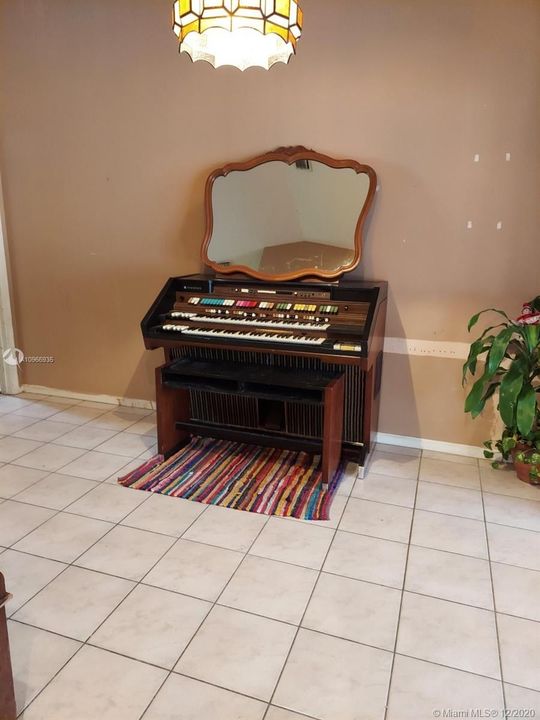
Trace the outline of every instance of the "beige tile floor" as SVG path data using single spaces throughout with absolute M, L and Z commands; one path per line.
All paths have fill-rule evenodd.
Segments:
M 252 515 L 117 487 L 116 475 L 135 466 L 155 450 L 154 416 L 149 411 L 26 395 L 0 398 L 0 566 L 15 597 L 7 606 L 18 707 L 24 720 L 306 720 L 421 720 L 476 712 L 526 711 L 520 717 L 540 716 L 540 490 L 518 482 L 511 472 L 494 472 L 488 465 L 469 458 L 379 446 L 366 479 L 356 479 L 353 465 L 342 485 L 329 523 L 314 523 Z

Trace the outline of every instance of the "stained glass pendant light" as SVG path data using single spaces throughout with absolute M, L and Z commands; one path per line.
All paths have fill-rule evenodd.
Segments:
M 249 67 L 258 66 L 268 69 L 277 62 L 287 63 L 296 50 L 296 44 L 301 35 L 303 15 L 297 0 L 175 0 L 173 10 L 173 28 L 180 41 L 180 52 L 186 52 L 193 61 L 205 60 L 214 66 L 231 65 L 243 70 Z

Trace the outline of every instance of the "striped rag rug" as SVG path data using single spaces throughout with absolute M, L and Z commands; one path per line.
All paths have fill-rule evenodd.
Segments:
M 288 451 L 208 438 L 193 437 L 187 445 L 165 462 L 162 455 L 155 456 L 125 476 L 118 479 L 119 484 L 127 487 L 250 512 L 309 520 L 329 520 L 332 501 L 347 464 L 342 464 L 327 491 L 322 490 L 320 463 L 320 457 L 301 452 Z

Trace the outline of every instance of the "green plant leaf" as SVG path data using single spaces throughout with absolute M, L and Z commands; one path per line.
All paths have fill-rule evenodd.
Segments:
M 514 360 L 508 371 L 503 378 L 500 385 L 499 404 L 499 408 L 502 420 L 507 427 L 514 427 L 516 424 L 515 416 L 518 397 L 524 382 L 524 375 L 526 372 L 526 365 L 521 357 Z
M 528 350 L 532 353 L 539 344 L 540 340 L 540 325 L 526 325 L 522 327 L 522 333 L 528 346 Z
M 508 323 L 499 323 L 499 324 L 487 327 L 479 337 L 478 340 L 483 339 L 487 343 L 491 344 L 491 342 L 495 337 L 495 335 L 488 335 L 489 332 L 495 329 L 502 327 L 507 327 Z
M 513 326 L 506 328 L 500 332 L 493 342 L 491 349 L 488 355 L 486 366 L 486 374 L 488 378 L 493 376 L 499 368 L 500 364 L 503 359 L 512 336 L 515 330 Z
M 483 394 L 481 399 L 480 406 L 476 409 L 471 412 L 473 418 L 477 417 L 481 413 L 484 408 L 486 403 L 495 393 L 495 392 L 500 385 L 498 381 L 487 386 L 487 388 Z
M 468 326 L 468 331 L 470 332 L 473 327 L 478 321 L 483 311 L 472 316 L 469 321 Z
M 512 436 L 503 438 L 502 443 L 502 450 L 504 455 L 507 456 L 511 450 L 515 448 L 517 444 L 516 439 Z
M 536 394 L 534 388 L 528 383 L 523 386 L 517 402 L 516 417 L 518 430 L 523 436 L 527 436 L 531 432 L 535 418 L 536 412 Z
M 486 450 L 484 450 L 483 453 L 485 458 L 488 459 L 492 459 L 494 456 L 494 452 Z
M 471 375 L 475 376 L 478 361 L 480 356 L 490 351 L 492 344 L 490 341 L 494 339 L 494 335 L 484 340 L 484 344 L 474 358 L 471 360 L 469 368 Z
M 483 399 L 484 403 L 494 395 L 496 390 L 500 387 L 501 382 L 492 382 L 488 387 L 483 396 Z
M 481 315 L 487 312 L 494 312 L 504 317 L 507 321 L 511 323 L 510 319 L 505 312 L 494 308 L 488 308 L 472 316 L 468 324 L 468 330 L 470 331 L 472 328 L 478 321 Z
M 465 412 L 470 412 L 473 418 L 477 417 L 483 409 L 485 404 L 484 395 L 484 390 L 486 383 L 486 377 L 485 373 L 482 377 L 474 383 L 473 387 L 467 397 L 465 403 Z
M 468 357 L 466 361 L 463 366 L 462 384 L 465 382 L 467 372 L 470 371 L 473 376 L 476 369 L 477 359 L 480 354 L 490 348 L 484 348 L 484 342 L 482 337 L 471 344 Z

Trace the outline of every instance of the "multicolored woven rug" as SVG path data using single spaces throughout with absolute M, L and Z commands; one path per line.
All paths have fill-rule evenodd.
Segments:
M 207 438 L 193 437 L 190 443 L 166 461 L 158 454 L 125 476 L 118 479 L 119 484 L 133 488 L 255 513 L 311 520 L 329 520 L 331 503 L 344 472 L 344 464 L 340 468 L 327 492 L 322 490 L 319 456 L 312 456 L 302 452 L 287 451 Z

